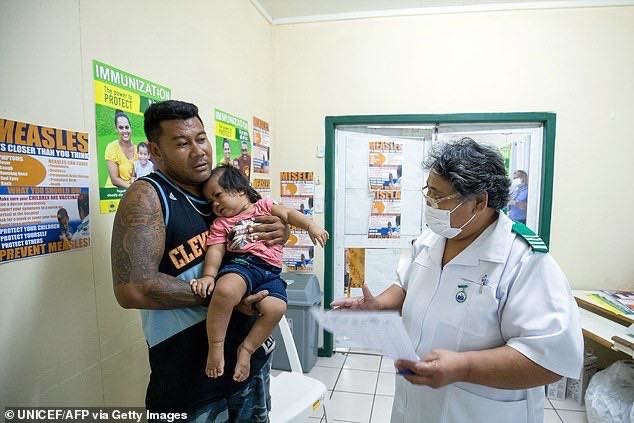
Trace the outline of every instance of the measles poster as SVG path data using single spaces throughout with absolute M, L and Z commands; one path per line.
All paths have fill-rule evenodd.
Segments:
M 390 141 L 374 141 L 369 141 L 368 181 L 370 190 L 385 189 L 400 189 L 403 160 L 403 144 L 398 142 Z
M 315 184 L 313 172 L 280 172 L 280 190 L 281 194 L 280 203 L 285 206 L 297 210 L 307 216 L 312 218 L 313 212 L 313 201 Z M 295 227 L 291 227 L 291 233 L 284 249 L 283 261 L 287 271 L 302 272 L 313 272 L 314 246 L 308 235 L 307 231 Z
M 90 246 L 89 209 L 89 145 L 87 133 L 48 127 L 0 118 L 0 264 L 15 260 Z
M 254 116 L 253 119 L 253 151 L 252 155 L 253 159 L 253 172 L 255 173 L 268 174 L 270 167 L 270 149 L 271 141 L 270 137 L 269 124 L 265 121 Z
M 238 117 L 229 114 L 219 109 L 215 109 L 214 118 L 215 116 L 216 162 L 217 165 L 231 165 L 237 168 L 251 181 L 251 157 L 252 148 L 249 135 L 248 122 Z
M 368 233 L 368 238 L 400 238 L 401 216 L 401 190 L 391 190 L 384 189 L 380 190 L 375 190 L 371 191 L 373 197 Z
M 271 183 L 270 179 L 266 178 L 253 178 L 251 185 L 263 198 L 272 198 Z
M 98 168 L 100 209 L 100 213 L 111 213 L 117 210 L 119 202 L 126 190 L 134 180 L 153 171 L 153 165 L 143 126 L 143 114 L 151 104 L 170 99 L 172 91 L 168 88 L 98 61 L 94 60 L 93 67 Z
M 401 214 L 401 182 L 403 159 L 403 143 L 388 140 L 371 140 L 368 144 L 369 157 L 368 164 L 368 182 L 372 201 L 368 229 L 368 239 L 393 238 L 400 238 Z

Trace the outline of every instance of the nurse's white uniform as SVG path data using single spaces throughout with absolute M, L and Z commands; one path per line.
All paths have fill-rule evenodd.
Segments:
M 513 222 L 501 212 L 498 218 L 471 244 L 442 269 L 440 265 L 446 240 L 427 229 L 414 243 L 411 257 L 401 260 L 398 270 L 400 284 L 407 291 L 402 311 L 405 326 L 420 358 L 435 348 L 459 352 L 488 349 L 506 345 L 515 349 L 539 365 L 559 375 L 578 378 L 583 362 L 583 342 L 578 309 L 565 276 L 550 254 L 534 252 L 524 238 L 512 232 Z M 437 389 L 412 384 L 397 375 L 391 423 L 410 422 L 458 422 L 531 423 L 543 421 L 544 387 L 516 390 L 497 389 L 468 383 L 456 383 Z

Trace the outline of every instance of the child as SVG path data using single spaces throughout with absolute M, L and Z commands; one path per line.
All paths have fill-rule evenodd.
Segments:
M 203 193 L 210 202 L 217 217 L 211 226 L 207 242 L 208 247 L 203 268 L 203 276 L 190 282 L 193 292 L 203 297 L 213 293 L 208 310 L 207 329 L 209 348 L 206 369 L 206 375 L 213 378 L 220 377 L 224 372 L 224 339 L 231 313 L 245 295 L 267 290 L 270 294 L 255 305 L 261 315 L 237 350 L 237 361 L 233 376 L 234 381 L 241 382 L 249 376 L 251 355 L 265 341 L 286 311 L 286 284 L 280 277 L 282 262 L 282 245 L 267 246 L 264 242 L 250 239 L 249 228 L 254 225 L 253 217 L 264 215 L 276 215 L 286 223 L 307 230 L 313 243 L 318 242 L 323 247 L 329 237 L 329 233 L 296 210 L 273 204 L 271 200 L 262 198 L 239 170 L 230 165 L 221 165 L 213 170 L 210 177 L 203 187 Z
M 138 160 L 134 162 L 134 166 L 135 176 L 137 179 L 141 177 L 145 176 L 154 171 L 153 164 L 148 158 L 150 157 L 148 144 L 144 142 L 140 142 L 137 147 Z

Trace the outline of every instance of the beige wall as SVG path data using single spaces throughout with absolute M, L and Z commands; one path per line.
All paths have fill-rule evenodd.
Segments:
M 110 281 L 109 243 L 113 216 L 97 214 L 94 120 L 91 62 L 93 58 L 172 88 L 173 97 L 192 101 L 200 106 L 204 122 L 210 127 L 214 106 L 248 119 L 254 114 L 273 123 L 273 171 L 314 169 L 323 176 L 323 160 L 315 158 L 315 148 L 324 142 L 324 116 L 352 114 L 555 111 L 558 119 L 551 250 L 576 288 L 632 286 L 634 240 L 629 236 L 634 199 L 625 169 L 629 168 L 634 149 L 627 122 L 634 113 L 633 53 L 626 47 L 634 44 L 634 8 L 618 8 L 426 16 L 271 27 L 247 1 L 191 1 L 187 2 L 114 0 L 107 3 L 84 0 L 11 0 L 0 3 L 0 117 L 89 132 L 93 151 L 91 196 L 93 247 L 88 249 L 0 265 L 0 405 L 111 405 L 142 404 L 147 375 L 146 350 L 136 311 L 125 311 L 115 304 Z
M 552 252 L 575 288 L 601 288 L 634 287 L 634 266 L 631 210 L 634 206 L 634 197 L 628 173 L 634 153 L 630 120 L 634 113 L 634 55 L 628 46 L 634 45 L 634 7 L 606 8 L 437 15 L 277 26 L 273 28 L 276 142 L 278 146 L 272 155 L 274 166 L 285 164 L 283 170 L 314 169 L 323 175 L 323 160 L 315 157 L 315 147 L 324 142 L 324 116 L 332 115 L 430 113 L 554 111 L 557 115 L 554 193 L 551 240 Z
M 180 2 L 147 0 L 131 2 L 120 0 L 101 2 L 82 0 L 59 0 L 54 2 L 11 0 L 0 3 L 0 116 L 43 125 L 85 131 L 90 133 L 92 181 L 91 196 L 92 248 L 0 265 L 0 405 L 142 405 L 148 373 L 146 345 L 141 333 L 138 312 L 124 310 L 116 304 L 112 291 L 110 264 L 110 240 L 113 215 L 98 215 L 91 60 L 96 59 L 171 88 L 173 98 L 196 102 L 208 129 L 213 130 L 213 108 L 218 107 L 249 120 L 253 114 L 271 121 L 273 116 L 271 27 L 247 1 L 188 1 L 186 7 Z

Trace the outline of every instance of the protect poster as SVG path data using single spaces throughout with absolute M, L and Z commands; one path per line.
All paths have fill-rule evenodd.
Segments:
M 253 159 L 253 172 L 255 173 L 268 174 L 270 167 L 270 149 L 271 143 L 269 127 L 269 123 L 256 117 L 253 117 L 253 151 L 252 155 Z
M 48 127 L 0 118 L 0 263 L 90 246 L 89 207 L 89 145 L 87 133 Z
M 215 108 L 215 113 L 216 161 L 217 165 L 232 165 L 238 169 L 250 180 L 251 176 L 252 150 L 247 121 Z
M 100 213 L 112 213 L 116 211 L 120 200 L 127 189 L 136 179 L 152 172 L 154 168 L 143 126 L 143 114 L 151 104 L 170 99 L 172 91 L 168 88 L 93 59 L 93 66 L 98 167 L 100 209 Z

